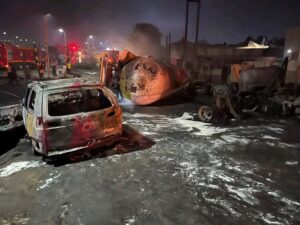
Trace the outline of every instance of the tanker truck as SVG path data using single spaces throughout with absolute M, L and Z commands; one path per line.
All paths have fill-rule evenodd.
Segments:
M 137 56 L 127 50 L 123 50 L 119 56 L 119 63 L 115 73 L 116 73 L 119 78 L 118 83 L 120 92 L 124 98 L 129 100 L 136 105 L 149 105 L 171 96 L 177 93 L 181 93 L 187 95 L 190 88 L 190 78 L 186 71 L 181 68 L 175 66 L 155 59 L 150 57 L 146 58 Z M 100 69 L 100 81 L 105 85 L 109 84 L 107 77 L 111 77 L 111 73 L 106 70 L 108 69 Z

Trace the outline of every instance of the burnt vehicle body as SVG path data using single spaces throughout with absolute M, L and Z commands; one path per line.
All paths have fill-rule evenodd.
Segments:
M 0 132 L 8 131 L 14 129 L 23 125 L 21 109 L 21 105 L 19 104 L 13 104 L 15 105 L 11 105 L 0 107 Z
M 34 152 L 47 156 L 58 155 L 84 149 L 91 149 L 112 144 L 122 134 L 122 111 L 113 93 L 107 88 L 102 86 L 94 81 L 82 79 L 66 79 L 58 81 L 58 80 L 42 82 L 34 82 L 29 84 L 24 98 L 22 102 L 22 111 L 25 128 L 31 141 Z
M 201 106 L 198 111 L 198 114 L 201 121 L 206 122 L 212 121 L 214 116 L 218 119 L 224 119 L 224 115 L 229 115 L 229 117 L 235 117 L 236 119 L 240 119 L 240 114 L 244 111 L 259 111 L 267 115 L 291 115 L 295 114 L 296 108 L 300 108 L 300 87 L 297 80 L 290 84 L 286 84 L 286 75 L 289 59 L 285 57 L 281 67 L 271 66 L 272 67 L 252 68 L 241 71 L 238 84 L 232 83 L 226 83 L 222 85 L 216 85 L 214 88 L 214 95 L 217 102 L 211 107 L 205 106 Z
M 0 104 L 0 132 L 5 132 L 22 126 L 23 125 L 22 114 L 21 106 L 19 97 L 12 94 L 8 92 L 2 91 L 0 91 L 0 94 L 5 96 L 3 96 L 6 100 L 5 104 Z

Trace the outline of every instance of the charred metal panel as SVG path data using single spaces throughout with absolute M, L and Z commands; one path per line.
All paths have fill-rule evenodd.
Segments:
M 79 147 L 85 148 L 89 148 L 102 145 L 102 139 L 112 135 L 120 135 L 122 132 L 122 112 L 114 98 L 108 91 L 103 88 L 102 90 L 108 102 L 104 109 L 98 110 L 92 110 L 84 111 L 85 107 L 76 107 L 76 110 L 81 110 L 73 113 L 72 111 L 67 111 L 67 115 L 48 115 L 44 122 L 44 127 L 43 129 L 45 133 L 46 145 L 47 153 L 51 154 L 61 151 L 75 149 Z M 76 97 L 67 99 L 56 99 L 56 101 L 72 101 L 72 104 L 76 103 Z M 62 114 L 62 110 L 57 113 Z M 83 105 L 86 103 L 79 103 Z
M 272 80 L 275 74 L 279 69 L 278 67 L 274 66 L 270 67 L 263 67 L 244 70 L 240 73 L 239 89 L 240 87 L 239 92 L 242 93 L 246 92 L 250 92 L 255 88 L 265 88 Z
M 17 104 L 8 106 L 2 107 L 0 107 L 0 131 L 6 131 L 19 127 L 23 125 L 22 114 L 21 109 L 21 105 Z

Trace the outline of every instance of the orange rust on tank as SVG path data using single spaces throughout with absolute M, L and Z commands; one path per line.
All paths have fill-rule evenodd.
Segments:
M 124 66 L 121 75 L 120 84 L 120 88 L 124 97 L 130 99 L 134 104 L 139 105 L 146 105 L 154 103 L 173 94 L 177 92 L 187 84 L 190 79 L 186 72 L 184 70 L 172 65 L 163 63 L 156 60 L 152 58 L 138 58 L 132 60 Z

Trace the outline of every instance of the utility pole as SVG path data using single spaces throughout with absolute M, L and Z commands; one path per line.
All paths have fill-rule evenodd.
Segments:
M 44 15 L 44 26 L 45 36 L 46 52 L 47 68 L 48 78 L 50 78 L 50 65 L 49 54 L 48 39 L 48 17 L 50 16 L 49 12 L 48 14 Z
M 197 10 L 196 25 L 196 30 L 195 39 L 195 43 L 198 43 L 198 39 L 199 27 L 200 11 L 201 4 L 201 0 L 198 0 L 197 3 L 197 7 L 198 5 Z
M 191 0 L 186 0 L 186 9 L 185 24 L 185 33 L 184 38 L 183 49 L 182 62 L 182 66 L 184 66 L 183 63 L 184 65 L 183 61 L 184 63 L 184 59 L 186 56 L 187 44 L 188 28 L 189 12 L 189 1 Z
M 189 15 L 189 3 L 192 2 L 197 3 L 197 8 L 196 25 L 195 42 L 196 44 L 198 41 L 199 26 L 200 10 L 201 0 L 186 0 L 186 7 L 185 30 L 184 40 L 183 47 L 182 64 L 184 64 L 184 60 L 186 56 L 187 47 L 188 41 L 188 33 Z
M 59 31 L 61 34 L 62 32 L 64 36 L 64 40 L 65 52 L 65 61 L 67 62 L 68 57 L 68 53 L 67 42 L 66 31 L 64 29 L 60 28 L 59 27 Z

